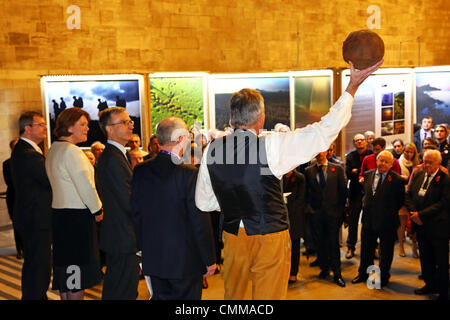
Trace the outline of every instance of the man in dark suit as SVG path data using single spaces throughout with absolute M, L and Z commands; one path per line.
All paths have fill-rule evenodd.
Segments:
M 11 174 L 16 196 L 14 207 L 14 226 L 18 231 L 23 241 L 24 247 L 24 261 L 22 271 L 22 300 L 36 300 L 47 299 L 46 292 L 49 286 L 51 273 L 51 206 L 52 196 L 51 187 L 45 169 L 45 158 L 39 145 L 47 136 L 47 127 L 44 119 L 39 112 L 26 112 L 19 117 L 20 138 L 11 155 Z
M 132 134 L 134 126 L 124 108 L 116 107 L 111 107 L 99 113 L 99 124 L 108 139 L 105 149 L 101 154 L 97 163 L 96 178 L 97 189 L 103 204 L 104 216 L 100 230 L 100 249 L 105 252 L 106 264 L 106 272 L 104 280 L 102 298 L 104 300 L 133 300 L 137 298 L 139 278 L 139 263 L 137 253 L 136 238 L 132 218 L 132 211 L 130 199 L 131 193 L 132 168 L 125 155 L 125 147 Z
M 350 180 L 348 198 L 349 202 L 350 212 L 348 231 L 347 248 L 346 258 L 350 259 L 354 256 L 355 248 L 358 236 L 358 227 L 360 214 L 362 207 L 363 189 L 359 181 L 359 176 L 363 159 L 368 155 L 373 154 L 373 151 L 367 149 L 367 141 L 363 134 L 356 134 L 353 139 L 353 143 L 356 149 L 348 154 L 347 154 L 346 158 L 345 171 L 347 179 Z
M 412 176 L 408 191 L 406 195 L 406 205 L 410 214 L 411 220 L 416 224 L 418 244 L 419 244 L 421 268 L 425 286 L 414 291 L 417 294 L 422 294 L 439 293 L 439 299 L 448 300 L 448 290 L 449 282 L 448 265 L 449 253 L 448 249 L 449 231 L 450 178 L 441 170 L 439 166 L 442 160 L 440 152 L 436 150 L 429 150 L 424 155 L 424 170 L 418 171 Z
M 4 180 L 7 186 L 6 195 L 6 201 L 8 213 L 12 222 L 14 219 L 14 212 L 15 192 L 12 180 L 11 173 L 11 158 L 9 158 L 3 162 L 3 174 Z M 18 232 L 15 227 L 13 230 L 17 254 L 16 257 L 19 260 L 23 258 L 23 242 Z M 12 152 L 19 139 L 15 139 L 10 142 L 10 148 Z
M 433 121 L 432 117 L 428 116 L 426 116 L 422 118 L 421 124 L 421 128 L 414 133 L 413 141 L 416 146 L 419 153 L 422 151 L 422 146 L 424 139 L 429 138 L 429 137 L 433 138 Z
M 289 222 L 289 232 L 291 239 L 291 261 L 290 276 L 288 282 L 290 284 L 297 282 L 297 275 L 299 266 L 300 252 L 300 241 L 301 237 L 305 238 L 306 230 L 305 200 L 305 191 L 306 185 L 305 176 L 294 169 L 283 176 L 283 193 L 290 193 L 286 198 Z
M 142 251 L 143 267 L 143 275 L 150 276 L 155 300 L 174 300 L 179 299 L 200 300 L 202 289 L 202 276 L 209 276 L 214 274 L 216 268 L 214 242 L 210 218 L 208 214 L 200 212 L 195 206 L 194 194 L 198 170 L 194 166 L 182 164 L 180 157 L 185 150 L 189 141 L 187 127 L 184 121 L 175 117 L 169 117 L 160 122 L 157 129 L 157 136 L 161 146 L 161 150 L 155 158 L 135 166 L 132 184 L 132 203 L 134 211 L 134 221 L 137 238 L 138 246 Z
M 317 163 L 307 168 L 305 172 L 307 191 L 307 195 L 308 209 L 312 211 L 313 226 L 317 233 L 318 253 L 318 261 L 321 269 L 320 278 L 324 279 L 329 276 L 330 267 L 334 275 L 334 282 L 341 287 L 345 287 L 345 282 L 341 275 L 340 249 L 339 242 L 339 231 L 343 221 L 346 196 L 346 180 L 344 174 L 344 169 L 340 166 L 327 161 L 327 151 L 319 153 L 316 157 Z
M 396 173 L 390 170 L 394 159 L 392 153 L 388 151 L 381 151 L 377 157 L 377 168 L 366 172 L 364 175 L 364 192 L 361 241 L 361 259 L 357 277 L 352 280 L 353 284 L 365 281 L 368 279 L 367 268 L 374 264 L 375 250 L 377 246 L 377 239 L 380 238 L 380 262 L 379 262 L 381 282 L 382 287 L 387 285 L 390 277 L 390 270 L 393 258 L 394 247 L 397 229 L 399 225 L 399 220 L 398 211 L 404 203 L 404 180 Z

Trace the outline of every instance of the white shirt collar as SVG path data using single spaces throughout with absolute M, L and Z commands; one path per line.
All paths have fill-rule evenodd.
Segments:
M 35 150 L 41 154 L 43 154 L 43 153 L 39 146 L 33 141 L 24 137 L 21 137 L 19 138 L 30 144 Z
M 126 155 L 126 150 L 124 146 L 119 143 L 115 141 L 111 140 L 108 139 L 107 142 L 108 143 L 116 147 L 124 154 L 125 158 L 127 158 Z

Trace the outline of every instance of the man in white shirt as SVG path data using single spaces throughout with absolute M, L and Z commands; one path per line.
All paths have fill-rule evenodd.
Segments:
M 22 270 L 22 300 L 47 300 L 46 292 L 50 283 L 51 267 L 51 210 L 52 192 L 45 168 L 45 158 L 42 151 L 38 145 L 47 137 L 47 127 L 44 119 L 39 112 L 25 112 L 20 116 L 19 121 L 20 138 L 11 155 L 11 175 L 16 195 L 14 207 L 15 213 L 14 226 L 18 231 L 23 240 L 24 246 L 24 262 Z
M 320 122 L 308 126 L 288 133 L 273 133 L 260 139 L 257 135 L 263 128 L 265 117 L 263 98 L 257 90 L 243 89 L 232 96 L 230 105 L 231 113 L 230 123 L 236 130 L 230 135 L 212 142 L 206 149 L 201 164 L 196 187 L 195 201 L 198 208 L 206 212 L 221 210 L 224 215 L 224 273 L 225 299 L 243 299 L 249 280 L 252 280 L 253 299 L 286 299 L 290 265 L 290 254 L 287 212 L 283 199 L 280 180 L 283 175 L 303 163 L 310 161 L 315 155 L 328 149 L 341 130 L 350 120 L 353 97 L 360 84 L 381 65 L 382 61 L 365 70 L 355 70 L 350 63 L 351 77 L 346 91 Z

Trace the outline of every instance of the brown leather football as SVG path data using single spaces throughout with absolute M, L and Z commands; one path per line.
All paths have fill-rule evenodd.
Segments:
M 374 32 L 367 30 L 361 30 L 350 33 L 344 42 L 342 47 L 343 53 L 343 57 L 346 62 L 351 61 L 356 69 L 362 70 L 373 65 L 382 59 L 384 55 L 384 43 L 380 36 Z

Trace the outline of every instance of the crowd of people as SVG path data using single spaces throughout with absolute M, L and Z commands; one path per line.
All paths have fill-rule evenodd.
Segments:
M 134 124 L 123 107 L 111 107 L 99 112 L 99 125 L 107 139 L 106 143 L 96 142 L 84 152 L 76 145 L 87 140 L 90 115 L 80 108 L 69 108 L 59 113 L 54 133 L 56 137 L 45 158 L 40 145 L 47 136 L 47 126 L 42 115 L 36 112 L 24 112 L 19 119 L 20 138 L 11 146 L 12 154 L 4 172 L 16 192 L 13 204 L 9 204 L 18 246 L 18 259 L 23 254 L 22 299 L 44 299 L 53 273 L 52 289 L 59 290 L 62 300 L 83 299 L 84 290 L 103 282 L 102 300 L 132 300 L 137 298 L 139 278 L 146 276 L 153 300 L 182 299 L 201 300 L 202 290 L 208 287 L 207 277 L 223 271 L 225 299 L 243 299 L 250 281 L 253 299 L 285 299 L 289 284 L 297 281 L 302 238 L 306 254 L 317 254 L 317 259 L 310 264 L 320 268 L 319 278 L 326 279 L 332 271 L 334 283 L 341 287 L 347 286 L 341 274 L 340 238 L 343 225 L 348 227 L 346 260 L 355 256 L 360 216 L 362 211 L 360 266 L 352 283 L 365 282 L 369 276 L 367 270 L 378 256 L 382 288 L 388 284 L 396 239 L 399 245 L 399 255 L 405 257 L 405 235 L 411 236 L 413 256 L 419 257 L 425 287 L 414 290 L 416 294 L 438 293 L 440 299 L 448 299 L 448 259 L 450 180 L 448 173 L 450 147 L 448 125 L 433 126 L 432 119 L 424 118 L 413 144 L 394 139 L 392 151 L 386 150 L 386 141 L 372 132 L 354 135 L 354 150 L 346 155 L 345 164 L 336 158 L 333 143 L 341 130 L 350 121 L 353 98 L 360 84 L 380 66 L 381 62 L 366 70 L 356 70 L 350 62 L 351 79 L 345 92 L 320 122 L 292 131 L 285 125 L 277 125 L 274 132 L 259 135 L 264 126 L 265 115 L 262 95 L 254 89 L 243 89 L 233 94 L 230 103 L 230 130 L 203 134 L 196 126 L 189 128 L 182 119 L 171 117 L 162 120 L 149 140 L 148 153 L 142 150 L 140 136 L 133 134 Z

